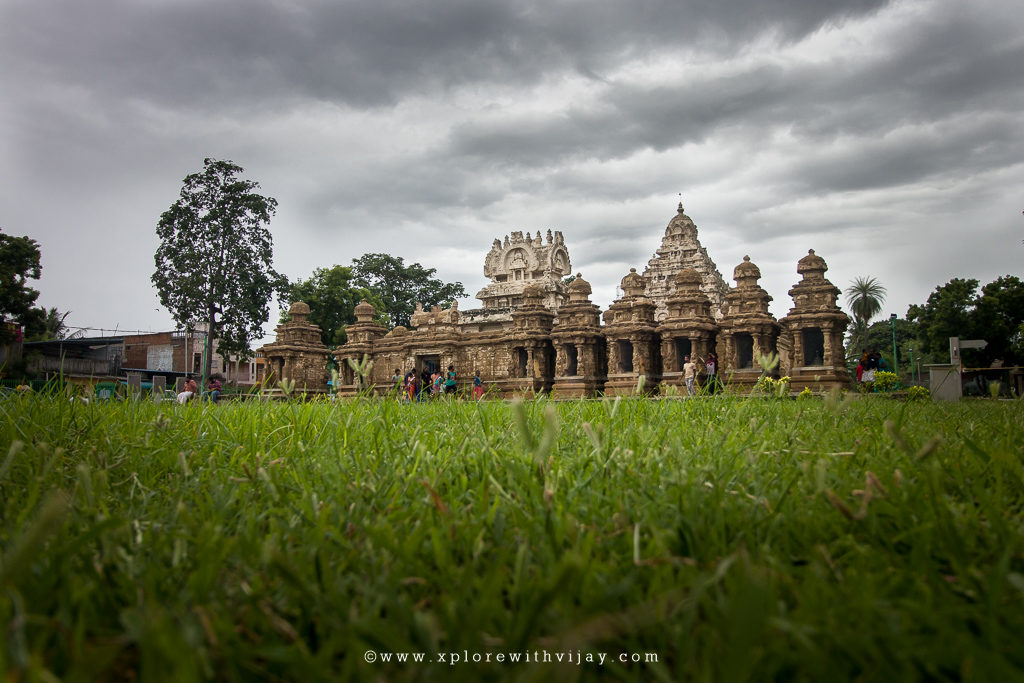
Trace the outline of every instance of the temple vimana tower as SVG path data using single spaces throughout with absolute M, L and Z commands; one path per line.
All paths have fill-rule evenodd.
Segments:
M 490 395 L 507 396 L 549 393 L 557 397 L 583 397 L 684 389 L 683 362 L 690 355 L 701 366 L 710 353 L 717 353 L 720 380 L 729 388 L 748 391 L 761 375 L 760 359 L 777 355 L 780 363 L 770 374 L 791 376 L 795 392 L 807 387 L 820 391 L 849 384 L 842 339 L 850 319 L 836 305 L 840 291 L 824 276 L 828 265 L 812 249 L 795 264 L 801 278 L 789 292 L 794 304 L 788 315 L 777 321 L 767 308 L 773 297 L 758 284 L 762 272 L 748 256 L 735 267 L 730 288 L 698 238 L 697 227 L 680 205 L 664 231 L 663 241 L 641 275 L 634 267 L 621 281 L 622 296 L 603 312 L 590 299 L 592 285 L 579 274 L 567 285 L 572 263 L 561 231 L 513 232 L 493 242 L 484 259 L 483 273 L 491 281 L 476 294 L 483 306 L 461 312 L 454 301 L 448 309 L 418 307 L 408 326 L 388 330 L 373 321 L 375 311 L 366 301 L 356 308 L 357 322 L 349 327 L 348 342 L 333 352 L 341 367 L 337 393 L 350 396 L 368 385 L 388 391 L 393 372 L 442 370 L 454 364 L 462 387 L 468 388 L 477 372 Z M 309 311 L 301 304 L 295 325 L 278 327 L 279 341 L 264 348 L 272 370 L 287 380 L 292 373 L 308 391 L 316 391 L 316 368 L 327 363 L 327 350 L 315 343 L 305 318 Z M 348 360 L 361 364 L 372 359 L 370 377 L 357 377 Z M 328 390 L 324 369 L 319 390 Z

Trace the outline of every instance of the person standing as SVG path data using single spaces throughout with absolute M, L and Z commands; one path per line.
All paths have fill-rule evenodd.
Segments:
M 445 382 L 445 394 L 455 394 L 457 386 L 456 375 L 455 369 L 453 364 L 449 364 Z
M 416 375 L 414 371 L 410 370 L 405 376 L 404 383 L 404 389 L 405 399 L 410 402 L 414 401 L 416 397 Z
M 861 375 L 861 382 L 865 385 L 872 386 L 875 379 L 875 374 L 878 368 L 878 360 L 879 356 L 874 353 L 871 353 L 866 360 L 865 368 Z
M 685 356 L 683 368 L 685 382 L 688 394 L 691 396 L 695 395 L 695 384 L 697 369 L 696 363 L 692 361 L 690 356 Z
M 709 353 L 705 363 L 706 382 L 710 393 L 715 393 L 717 390 L 717 375 L 718 365 L 716 353 Z
M 430 372 L 425 366 L 421 372 L 417 395 L 419 400 L 422 401 L 427 400 L 430 396 L 432 384 L 432 377 Z
M 474 375 L 473 386 L 474 396 L 476 400 L 480 400 L 482 398 L 484 391 L 483 393 L 482 381 L 480 377 L 478 370 Z

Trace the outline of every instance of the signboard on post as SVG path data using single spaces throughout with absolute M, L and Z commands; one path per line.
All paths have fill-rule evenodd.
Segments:
M 950 360 L 952 365 L 962 365 L 961 354 L 961 349 L 985 349 L 989 343 L 985 340 L 962 340 L 957 337 L 949 337 L 950 351 Z

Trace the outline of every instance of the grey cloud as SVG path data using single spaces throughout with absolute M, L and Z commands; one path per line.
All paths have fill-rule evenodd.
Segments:
M 894 127 L 935 122 L 972 112 L 1005 112 L 1016 116 L 1023 105 L 1024 49 L 1004 17 L 987 15 L 963 16 L 970 10 L 940 5 L 933 15 L 906 30 L 884 60 L 859 62 L 847 57 L 845 62 L 783 67 L 771 62 L 725 77 L 705 77 L 674 87 L 646 88 L 626 83 L 611 83 L 597 101 L 568 108 L 563 116 L 501 119 L 470 123 L 453 129 L 450 141 L 452 154 L 465 157 L 503 158 L 508 166 L 558 166 L 569 160 L 623 158 L 645 148 L 659 151 L 702 140 L 728 127 L 730 135 L 747 134 L 763 140 L 765 128 L 788 129 L 808 143 L 820 143 L 844 135 L 862 136 L 873 140 Z M 1003 142 L 1015 137 L 1007 125 L 994 133 Z
M 882 1 L 804 3 L 793 0 L 682 3 L 648 0 L 625 4 L 608 0 L 584 4 L 543 2 L 481 3 L 474 0 L 432 0 L 429 4 L 409 1 L 290 4 L 264 0 L 206 3 L 140 3 L 123 0 L 84 3 L 71 1 L 40 3 L 23 0 L 9 4 L 0 34 L 8 60 L 31 79 L 46 79 L 97 90 L 109 96 L 142 98 L 166 106 L 186 108 L 288 107 L 294 99 L 313 98 L 339 102 L 358 107 L 390 105 L 409 92 L 431 92 L 464 83 L 489 82 L 532 84 L 551 70 L 566 69 L 595 76 L 627 55 L 645 54 L 668 45 L 690 45 L 724 53 L 761 31 L 772 28 L 784 39 L 798 38 L 828 22 L 878 9 Z

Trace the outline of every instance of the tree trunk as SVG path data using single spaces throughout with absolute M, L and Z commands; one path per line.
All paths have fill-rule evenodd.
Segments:
M 206 384 L 210 378 L 212 362 L 213 338 L 213 333 L 216 313 L 212 305 L 208 311 L 206 335 L 204 342 L 204 350 L 202 384 L 201 388 L 205 389 Z

